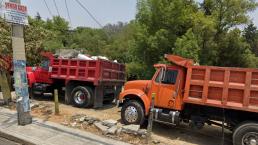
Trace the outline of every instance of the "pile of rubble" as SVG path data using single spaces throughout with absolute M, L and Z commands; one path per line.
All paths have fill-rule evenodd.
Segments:
M 69 59 L 74 59 L 89 60 L 99 60 L 97 59 L 110 60 L 107 57 L 103 56 L 91 56 L 87 54 L 83 54 L 79 51 L 74 49 L 60 49 L 55 51 L 57 52 L 53 55 L 58 58 Z M 117 62 L 117 60 L 114 60 L 114 62 Z
M 103 135 L 119 135 L 122 133 L 128 134 L 131 135 L 135 135 L 139 137 L 146 138 L 147 132 L 147 130 L 145 129 L 140 129 L 140 125 L 124 125 L 115 120 L 110 119 L 108 120 L 102 120 L 102 121 L 97 118 L 91 117 L 84 115 L 75 115 L 71 117 L 71 121 L 70 125 L 73 127 L 84 125 L 89 126 L 94 126 L 99 130 L 100 130 Z M 69 123 L 63 123 L 63 125 L 69 125 Z

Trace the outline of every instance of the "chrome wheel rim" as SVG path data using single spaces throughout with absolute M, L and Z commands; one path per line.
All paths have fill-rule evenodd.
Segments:
M 125 111 L 125 118 L 127 122 L 132 123 L 136 122 L 138 118 L 138 113 L 137 109 L 133 106 L 128 106 Z
M 85 93 L 81 91 L 77 91 L 74 96 L 74 99 L 76 103 L 81 105 L 81 104 L 85 103 L 86 99 L 87 100 L 88 93 L 89 92 Z
M 245 134 L 242 139 L 242 145 L 257 145 L 258 143 L 258 133 L 254 132 L 250 132 L 246 134 Z

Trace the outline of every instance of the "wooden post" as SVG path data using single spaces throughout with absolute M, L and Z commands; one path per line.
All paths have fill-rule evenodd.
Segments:
M 7 104 L 8 105 L 11 100 L 11 92 L 7 76 L 7 72 L 3 70 L 0 70 L 0 83 L 2 94 L 3 94 L 4 104 Z
M 56 89 L 54 90 L 54 94 L 55 108 L 55 115 L 59 115 L 59 105 L 58 94 L 58 90 Z
M 154 106 L 155 101 L 156 93 L 152 93 L 152 98 L 151 103 L 149 116 L 148 121 L 147 133 L 146 142 L 147 143 L 149 144 L 151 140 L 151 135 L 153 124 L 153 120 Z

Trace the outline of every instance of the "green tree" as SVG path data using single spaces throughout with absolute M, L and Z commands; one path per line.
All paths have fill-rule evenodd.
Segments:
M 4 21 L 4 20 L 0 18 L 0 54 L 12 54 L 11 43 L 11 29 L 10 25 L 5 22 Z
M 245 39 L 249 44 L 251 48 L 251 50 L 257 57 L 258 55 L 258 31 L 256 25 L 255 27 L 253 23 L 249 24 L 245 29 L 244 28 L 243 35 Z
M 250 50 L 250 46 L 241 35 L 241 31 L 238 29 L 233 29 L 235 30 L 231 30 L 225 37 L 221 43 L 221 48 L 219 54 L 219 58 L 223 58 L 224 59 L 219 59 L 218 63 L 222 66 L 242 67 L 256 67 L 257 58 L 252 54 Z
M 29 25 L 25 27 L 25 32 L 24 30 L 25 35 L 24 35 L 26 54 L 27 60 L 29 65 L 32 65 L 40 62 L 40 51 L 41 53 L 44 49 L 43 45 L 45 41 L 51 37 L 52 32 L 44 28 L 45 22 L 38 17 L 37 17 L 34 19 L 29 17 Z M 39 57 L 34 57 L 37 56 Z
M 69 24 L 65 19 L 60 17 L 61 16 L 56 16 L 52 18 L 54 19 L 48 19 L 45 23 L 44 28 L 52 32 L 52 36 L 47 39 L 44 43 L 43 45 L 46 50 L 53 51 L 56 49 L 66 48 L 68 47 L 69 39 L 71 39 L 69 33 L 70 35 Z
M 75 29 L 71 36 L 72 42 L 70 45 L 71 47 L 75 49 L 79 49 L 86 53 L 90 54 L 91 55 L 101 55 L 104 53 L 102 52 L 107 43 L 108 38 L 105 32 L 101 29 L 96 29 L 84 27 L 79 27 Z
M 123 24 L 119 23 L 115 25 L 113 25 L 113 29 L 111 29 L 112 31 L 105 29 L 108 33 L 113 35 L 110 35 L 111 39 L 106 43 L 108 43 L 103 50 L 103 54 L 107 56 L 109 56 L 109 58 L 114 60 L 118 60 L 119 62 L 126 63 L 130 62 L 132 59 L 132 55 L 131 57 L 130 51 L 132 47 L 132 42 L 134 34 L 136 31 L 136 26 L 134 21 L 132 21 L 128 24 Z M 111 33 L 109 33 L 113 31 L 113 34 Z M 117 29 L 114 29 L 115 28 Z
M 181 56 L 186 58 L 190 58 L 194 60 L 195 62 L 199 62 L 199 57 L 200 47 L 199 47 L 197 38 L 193 32 L 192 33 L 192 29 L 190 29 L 185 33 L 187 34 L 183 35 L 180 39 L 179 37 L 175 43 L 175 48 L 173 50 L 174 53 Z
M 216 26 L 218 35 L 219 34 L 227 31 L 231 28 L 238 25 L 245 24 L 249 21 L 248 12 L 255 10 L 258 5 L 254 0 L 208 0 L 204 0 L 202 5 L 204 10 L 206 14 L 211 15 L 215 18 Z
M 201 64 L 216 65 L 220 65 L 224 66 L 225 64 L 222 62 L 231 62 L 235 58 L 228 57 L 224 58 L 222 52 L 226 52 L 229 50 L 223 50 L 229 48 L 234 49 L 234 44 L 227 44 L 232 46 L 225 47 L 225 38 L 229 37 L 228 31 L 239 25 L 245 24 L 250 21 L 248 13 L 254 10 L 258 5 L 254 0 L 215 0 L 217 1 L 211 0 L 204 0 L 201 6 L 202 10 L 206 16 L 206 18 L 209 18 L 213 23 L 210 28 L 214 27 L 214 30 L 208 29 L 213 31 L 207 32 L 208 36 L 202 37 L 204 41 L 201 51 Z M 226 64 L 230 66 L 235 65 L 234 64 Z M 235 66 L 241 66 L 239 63 Z M 205 31 L 198 31 L 202 33 Z M 236 47 L 236 51 L 238 51 L 237 49 Z M 244 61 L 246 60 L 241 60 Z
M 150 78 L 153 74 L 154 71 L 153 64 L 159 62 L 163 57 L 167 53 L 171 53 L 171 48 L 175 47 L 175 44 L 177 37 L 180 37 L 186 33 L 188 29 L 193 28 L 193 16 L 198 10 L 197 4 L 193 1 L 183 0 L 140 0 L 137 5 L 138 12 L 136 16 L 137 30 L 135 37 L 133 46 L 132 55 L 135 56 L 135 61 L 143 63 L 148 67 L 145 78 Z

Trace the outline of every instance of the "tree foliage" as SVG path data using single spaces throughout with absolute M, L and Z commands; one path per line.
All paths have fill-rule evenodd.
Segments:
M 231 66 L 230 67 L 258 67 L 258 30 L 247 15 L 257 8 L 258 4 L 253 0 L 204 0 L 200 3 L 192 0 L 137 0 L 137 13 L 135 19 L 128 23 L 119 22 L 116 24 L 108 24 L 102 28 L 77 27 L 73 29 L 69 27 L 69 23 L 64 19 L 58 16 L 51 19 L 42 20 L 40 14 L 37 14 L 35 18 L 29 18 L 29 25 L 25 27 L 25 35 L 26 53 L 29 65 L 33 65 L 40 61 L 39 53 L 44 50 L 53 52 L 58 49 L 77 49 L 85 53 L 92 55 L 103 55 L 109 58 L 126 64 L 128 78 L 133 79 L 150 79 L 155 70 L 152 65 L 159 62 L 164 62 L 164 54 L 174 54 L 193 59 L 198 63 L 202 65 Z M 12 53 L 11 44 L 11 27 L 0 18 L 0 53 Z M 243 30 L 238 28 L 241 26 L 246 26 Z

